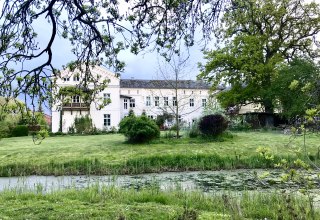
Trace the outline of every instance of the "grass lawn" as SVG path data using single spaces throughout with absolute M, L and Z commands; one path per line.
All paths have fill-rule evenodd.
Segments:
M 49 175 L 50 174 L 58 175 L 69 174 L 111 174 L 136 173 L 170 171 L 223 169 L 242 168 L 259 168 L 272 167 L 274 163 L 284 157 L 292 161 L 296 156 L 294 150 L 298 147 L 303 147 L 303 136 L 298 136 L 291 142 L 292 137 L 278 133 L 264 132 L 241 132 L 237 133 L 233 133 L 231 137 L 227 138 L 223 141 L 209 141 L 201 139 L 180 138 L 179 140 L 162 138 L 151 143 L 133 145 L 125 143 L 125 138 L 120 134 L 114 134 L 90 136 L 64 136 L 50 137 L 46 139 L 39 145 L 34 145 L 31 137 L 9 138 L 0 140 L 0 176 L 11 176 L 37 174 Z M 311 134 L 306 136 L 306 142 L 307 150 L 315 161 L 319 160 L 320 135 Z M 275 161 L 271 163 L 258 155 L 256 150 L 259 146 L 268 147 L 275 156 Z
M 241 197 L 230 194 L 205 195 L 199 192 L 188 192 L 175 190 L 163 192 L 156 188 L 146 189 L 140 191 L 130 190 L 122 190 L 115 188 L 100 188 L 96 186 L 86 189 L 81 190 L 71 189 L 46 194 L 26 192 L 10 191 L 0 192 L 0 219 L 107 219 L 113 219 L 117 220 L 132 219 L 145 219 L 166 220 L 170 219 L 183 220 L 188 220 L 199 219 L 206 220 L 219 219 L 223 220 L 230 219 L 313 219 L 320 219 L 319 210 L 314 210 L 313 217 L 310 211 L 313 210 L 308 203 L 305 197 L 295 197 L 292 195 L 272 193 L 261 193 L 251 194 L 244 192 Z

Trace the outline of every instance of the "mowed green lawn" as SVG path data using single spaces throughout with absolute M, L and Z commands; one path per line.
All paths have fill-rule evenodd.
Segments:
M 149 160 L 146 164 L 152 166 L 156 164 L 160 167 L 158 171 L 170 170 L 170 166 L 173 166 L 178 157 L 180 165 L 177 169 L 182 168 L 186 162 L 186 170 L 190 159 L 194 158 L 204 164 L 197 166 L 190 166 L 190 169 L 210 169 L 210 166 L 205 162 L 201 162 L 202 158 L 210 159 L 210 155 L 214 155 L 222 160 L 225 158 L 236 161 L 245 160 L 249 158 L 258 158 L 258 154 L 255 150 L 260 146 L 270 148 L 272 154 L 282 157 L 294 157 L 296 148 L 303 147 L 304 136 L 294 137 L 278 133 L 264 132 L 240 132 L 238 133 L 232 133 L 232 137 L 227 138 L 223 141 L 209 141 L 201 139 L 180 138 L 179 140 L 162 138 L 151 143 L 134 145 L 126 143 L 124 135 L 118 134 L 99 135 L 89 136 L 60 136 L 47 138 L 39 145 L 34 144 L 31 137 L 9 138 L 0 140 L 0 171 L 1 176 L 12 175 L 19 175 L 18 170 L 21 170 L 21 174 L 56 174 L 60 175 L 63 170 L 67 170 L 71 167 L 68 172 L 70 174 L 81 174 L 90 171 L 93 173 L 107 173 L 116 167 L 123 167 L 121 173 L 128 173 L 123 170 L 127 166 L 140 166 L 137 161 Z M 306 136 L 306 144 L 308 152 L 315 158 L 317 158 L 320 145 L 320 136 L 315 134 L 310 134 Z M 97 167 L 101 170 L 98 172 L 93 172 Z M 5 169 L 11 170 L 7 175 Z M 136 171 L 137 172 L 144 172 L 144 170 Z M 185 162 L 181 161 L 185 157 Z M 246 167 L 246 164 L 240 167 Z M 151 170 L 145 170 L 147 173 Z

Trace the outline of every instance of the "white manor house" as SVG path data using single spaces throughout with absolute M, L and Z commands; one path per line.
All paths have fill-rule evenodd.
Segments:
M 52 107 L 52 132 L 68 132 L 69 128 L 73 126 L 75 118 L 88 114 L 91 118 L 94 126 L 98 129 L 107 130 L 113 127 L 117 128 L 121 119 L 128 115 L 130 109 L 132 109 L 136 115 L 141 115 L 144 110 L 147 116 L 154 119 L 159 115 L 166 113 L 170 114 L 174 114 L 176 110 L 176 106 L 178 101 L 179 113 L 179 120 L 186 126 L 190 126 L 195 118 L 199 118 L 209 101 L 209 92 L 210 86 L 202 81 L 184 80 L 175 81 L 165 80 L 149 80 L 127 79 L 121 79 L 113 73 L 102 67 L 97 66 L 92 69 L 92 74 L 101 76 L 101 79 L 106 79 L 110 80 L 107 87 L 97 95 L 102 99 L 110 99 L 112 102 L 101 109 L 96 108 L 96 104 L 92 103 L 89 105 L 83 103 L 80 96 L 69 97 L 70 103 L 64 103 L 57 101 Z M 61 78 L 57 79 L 58 90 L 63 87 L 77 86 L 79 82 L 79 76 L 66 70 L 61 71 Z M 174 122 L 170 120 L 166 121 L 167 126 L 171 126 Z

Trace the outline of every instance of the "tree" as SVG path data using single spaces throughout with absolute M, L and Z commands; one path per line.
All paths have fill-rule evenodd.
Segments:
M 282 115 L 291 121 L 304 116 L 307 109 L 313 108 L 320 104 L 320 92 L 319 88 L 320 78 L 320 70 L 319 66 L 315 64 L 312 60 L 300 59 L 295 59 L 289 63 L 284 65 L 279 69 L 279 73 L 275 76 L 275 80 L 272 84 L 272 90 L 275 97 L 278 102 L 277 108 L 281 110 Z
M 194 99 L 196 96 L 193 92 L 189 94 L 185 94 L 185 87 L 190 85 L 197 86 L 201 83 L 195 83 L 190 80 L 185 80 L 189 71 L 188 66 L 188 59 L 182 56 L 173 56 L 170 61 L 159 62 L 158 68 L 159 78 L 163 78 L 161 81 L 155 80 L 153 82 L 156 88 L 159 88 L 161 97 L 163 99 L 169 95 L 166 92 L 167 89 L 171 90 L 174 95 L 172 101 L 162 106 L 157 106 L 163 111 L 163 115 L 164 119 L 168 119 L 171 115 L 175 122 L 176 136 L 178 139 L 180 136 L 181 122 L 182 117 L 191 114 L 203 106 L 198 106 L 194 102 L 194 108 L 190 109 L 190 98 Z M 163 83 L 163 82 L 165 82 L 165 89 Z M 152 96 L 156 97 L 156 94 Z
M 303 55 L 312 58 L 319 57 L 319 51 L 312 42 L 320 30 L 320 5 L 314 2 L 307 4 L 300 0 L 251 0 L 245 1 L 239 0 L 235 0 L 228 6 L 224 15 L 217 35 L 220 41 L 215 50 L 205 52 L 206 64 L 201 66 L 202 70 L 201 77 L 213 82 L 215 86 L 223 83 L 232 87 L 221 93 L 218 97 L 224 107 L 236 105 L 245 105 L 249 103 L 261 104 L 265 112 L 273 114 L 276 98 L 272 93 L 272 84 L 276 77 L 279 64 L 290 61 L 296 56 Z
M 163 0 L 159 1 L 143 0 L 112 1 L 104 0 L 99 1 L 65 0 L 47 0 L 43 1 L 29 0 L 15 0 L 11 1 L 3 1 L 0 16 L 1 23 L 0 28 L 0 95 L 7 97 L 16 97 L 22 94 L 30 96 L 32 105 L 41 104 L 51 99 L 51 91 L 55 84 L 54 80 L 60 73 L 55 68 L 52 61 L 54 52 L 53 44 L 57 37 L 68 39 L 73 47 L 72 51 L 76 59 L 68 64 L 71 71 L 79 68 L 81 73 L 80 77 L 81 81 L 79 87 L 87 88 L 91 83 L 97 91 L 103 89 L 108 82 L 99 83 L 98 77 L 91 74 L 90 66 L 101 65 L 113 66 L 117 72 L 123 70 L 125 64 L 116 57 L 120 51 L 128 49 L 135 54 L 151 45 L 163 55 L 169 59 L 172 53 L 178 53 L 182 40 L 187 47 L 194 45 L 194 35 L 197 27 L 202 30 L 204 39 L 209 39 L 220 11 L 222 11 L 225 0 L 206 1 L 200 0 L 185 1 L 177 0 Z M 45 42 L 40 44 L 36 28 L 40 21 L 46 22 L 51 29 Z
M 25 115 L 23 111 L 24 109 L 24 103 L 21 102 L 17 100 L 12 99 L 8 100 L 0 96 L 0 139 L 5 137 L 9 137 L 11 134 L 12 129 L 16 126 L 24 115 Z

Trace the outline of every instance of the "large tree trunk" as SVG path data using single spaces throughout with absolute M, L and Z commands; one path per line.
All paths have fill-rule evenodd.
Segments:
M 265 109 L 265 113 L 267 113 L 265 120 L 265 127 L 274 127 L 274 114 L 273 116 L 274 111 L 274 107 L 272 103 L 272 101 L 268 100 L 263 103 Z

